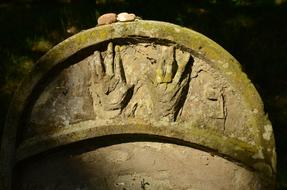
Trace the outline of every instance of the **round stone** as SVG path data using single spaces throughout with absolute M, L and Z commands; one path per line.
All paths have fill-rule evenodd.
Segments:
M 134 21 L 136 17 L 136 15 L 132 13 L 131 14 L 124 12 L 117 15 L 117 20 L 121 22 Z
M 113 23 L 117 21 L 117 15 L 114 13 L 107 13 L 102 15 L 98 18 L 97 23 L 98 21 L 98 25 L 104 25 Z

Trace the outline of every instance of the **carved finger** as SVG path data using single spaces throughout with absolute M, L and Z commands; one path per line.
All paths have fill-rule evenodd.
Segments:
M 106 75 L 111 76 L 115 75 L 114 74 L 113 62 L 114 62 L 113 58 L 114 54 L 113 48 L 113 44 L 111 41 L 108 45 L 106 56 L 104 60 L 104 64 L 106 69 Z
M 168 47 L 164 46 L 162 48 L 162 55 L 160 56 L 159 65 L 157 69 L 156 70 L 156 82 L 159 83 L 163 83 L 164 81 L 164 75 L 165 65 L 166 49 Z
M 165 51 L 165 64 L 166 70 L 165 74 L 164 81 L 165 82 L 167 83 L 172 82 L 173 73 L 172 72 L 173 68 L 171 67 L 173 67 L 174 57 L 174 46 L 172 46 L 168 47 Z
M 125 82 L 126 82 L 126 80 L 123 67 L 120 53 L 120 46 L 115 46 L 115 55 L 114 59 L 115 71 L 115 75 L 118 79 L 119 78 L 120 81 Z
M 97 78 L 100 79 L 103 77 L 104 73 L 103 64 L 102 66 L 101 60 L 101 56 L 99 51 L 95 51 L 94 53 L 93 62 L 93 66 L 94 66 Z
M 178 104 L 178 100 L 179 102 L 181 98 L 184 92 L 183 92 L 189 80 L 189 78 L 187 77 L 185 78 L 181 81 L 179 85 L 177 85 L 173 84 L 173 83 L 169 85 L 169 89 L 168 90 L 169 94 L 168 98 L 169 96 L 169 102 L 173 104 Z M 174 105 L 173 107 L 175 107 Z M 172 103 L 173 102 L 175 103 Z
M 191 53 L 185 52 L 181 52 L 181 51 L 176 53 L 176 60 L 178 67 L 177 71 L 173 79 L 173 83 L 176 84 L 180 83 L 181 79 L 187 64 L 189 61 L 191 55 L 189 54 Z

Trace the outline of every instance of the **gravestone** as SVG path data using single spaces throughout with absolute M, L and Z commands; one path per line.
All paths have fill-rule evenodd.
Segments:
M 276 157 L 272 127 L 270 122 L 264 112 L 260 97 L 251 82 L 241 70 L 239 63 L 224 49 L 208 38 L 192 30 L 168 23 L 153 21 L 136 20 L 132 22 L 120 22 L 100 26 L 83 31 L 71 37 L 54 47 L 40 59 L 32 72 L 24 81 L 16 93 L 11 105 L 6 122 L 1 150 L 1 189 L 119 189 L 123 190 L 174 189 L 273 189 L 276 170 Z

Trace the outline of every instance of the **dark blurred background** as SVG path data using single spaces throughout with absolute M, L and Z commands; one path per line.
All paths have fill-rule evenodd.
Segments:
M 76 0 L 52 0 L 48 1 L 38 0 L 0 0 L 0 121 L 0 135 L 3 128 L 5 117 L 12 95 L 22 79 L 26 76 L 40 57 L 57 43 L 82 30 L 96 26 L 98 17 L 102 14 L 109 12 L 131 12 L 147 20 L 156 20 L 170 22 L 196 30 L 214 40 L 232 54 L 241 64 L 244 70 L 255 85 L 263 100 L 267 112 L 274 128 L 278 157 L 278 171 L 277 184 L 278 190 L 287 189 L 287 66 L 287 0 L 152 0 L 88 0 L 84 1 Z

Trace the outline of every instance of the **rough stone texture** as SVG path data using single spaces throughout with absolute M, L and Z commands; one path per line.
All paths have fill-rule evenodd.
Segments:
M 271 188 L 276 170 L 276 157 L 272 127 L 264 112 L 261 100 L 254 87 L 241 70 L 238 62 L 222 48 L 213 41 L 194 31 L 171 24 L 153 21 L 145 21 L 138 20 L 131 22 L 120 22 L 93 28 L 82 32 L 66 40 L 55 47 L 42 57 L 33 71 L 19 88 L 12 102 L 4 130 L 4 135 L 0 155 L 1 182 L 0 189 L 9 189 L 12 183 L 12 175 L 18 176 L 12 169 L 23 161 L 44 152 L 73 143 L 77 144 L 84 140 L 113 135 L 133 135 L 154 136 L 160 140 L 165 139 L 175 142 L 180 142 L 186 145 L 203 148 L 208 152 L 237 162 L 252 170 L 252 175 L 262 178 Z
M 259 178 L 252 172 L 220 157 L 212 155 L 206 152 L 183 146 L 171 144 L 151 142 L 136 142 L 113 145 L 82 153 L 77 153 L 77 149 L 73 148 L 73 151 L 68 153 L 63 151 L 52 154 L 35 162 L 27 162 L 19 171 L 18 183 L 15 188 L 18 189 L 32 189 L 36 190 L 49 189 L 74 189 L 89 190 L 87 189 L 105 190 L 109 189 L 114 190 L 190 190 L 194 189 L 215 190 L 261 190 L 265 188 Z

